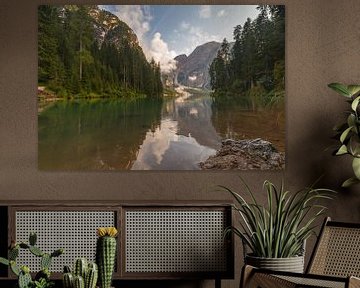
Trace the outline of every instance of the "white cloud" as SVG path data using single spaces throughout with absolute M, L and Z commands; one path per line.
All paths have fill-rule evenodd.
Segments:
M 183 21 L 182 21 L 180 25 L 181 30 L 188 30 L 190 27 L 190 23 Z
M 114 10 L 113 12 L 117 17 L 128 25 L 134 31 L 138 38 L 140 43 L 143 49 L 146 42 L 145 39 L 145 35 L 150 29 L 150 22 L 152 18 L 149 8 L 147 6 L 133 5 L 122 5 L 120 6 L 114 6 Z
M 176 62 L 173 57 L 176 57 L 176 52 L 172 50 L 169 50 L 167 43 L 161 38 L 161 34 L 158 32 L 156 33 L 155 33 L 152 40 L 151 41 L 151 45 L 149 53 L 154 59 L 156 62 L 160 62 L 160 65 L 162 72 L 170 72 L 171 70 L 176 68 Z
M 226 11 L 223 9 L 219 11 L 218 10 L 217 17 L 223 17 L 227 15 Z
M 218 41 L 219 42 L 222 40 L 220 36 L 211 34 L 205 31 L 201 27 L 197 26 L 191 26 L 190 23 L 183 21 L 180 25 L 180 30 L 185 33 L 181 34 L 184 39 L 184 41 L 190 44 L 182 53 L 184 53 L 188 55 L 198 46 L 208 42 L 214 41 Z M 178 34 L 178 30 L 175 31 L 177 32 L 173 31 L 177 34 Z M 182 41 L 179 38 L 178 41 Z M 179 34 L 180 35 L 181 31 Z
M 199 9 L 199 17 L 202 18 L 210 18 L 212 13 L 211 8 L 211 6 L 209 5 L 201 5 Z
M 218 35 L 209 34 L 209 33 L 205 31 L 200 27 L 197 27 L 193 26 L 189 29 L 189 33 L 186 37 L 188 38 L 188 42 L 190 43 L 190 49 L 187 49 L 187 52 L 191 52 L 198 46 L 208 42 L 215 41 L 220 42 L 222 38 Z

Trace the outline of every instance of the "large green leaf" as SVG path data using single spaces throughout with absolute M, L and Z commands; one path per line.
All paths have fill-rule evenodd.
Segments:
M 357 111 L 356 110 L 359 104 L 360 98 L 360 96 L 356 97 L 352 102 L 351 107 L 353 111 Z
M 356 178 L 360 180 L 360 158 L 355 157 L 353 160 L 352 165 L 353 170 L 356 177 Z
M 348 153 L 348 149 L 347 149 L 346 145 L 342 145 L 338 150 L 336 154 L 337 155 L 343 155 Z
M 351 154 L 356 157 L 360 157 L 360 139 L 358 135 L 352 135 L 349 142 L 349 146 L 351 149 Z
M 341 95 L 350 98 L 351 96 L 351 94 L 346 85 L 339 83 L 332 83 L 327 86 L 332 89 Z
M 348 127 L 345 131 L 344 130 L 340 137 L 341 144 L 342 142 L 343 144 L 346 139 L 349 133 L 352 129 L 354 127 L 350 126 L 352 127 Z
M 347 119 L 347 123 L 349 127 L 351 126 L 355 126 L 356 122 L 356 116 L 352 113 L 350 114 L 349 115 Z
M 349 92 L 351 96 L 353 96 L 360 92 L 360 85 L 349 85 L 348 84 L 347 89 Z

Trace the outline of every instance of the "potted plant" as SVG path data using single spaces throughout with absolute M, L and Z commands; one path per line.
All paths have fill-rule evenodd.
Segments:
M 226 187 L 220 186 L 230 193 L 235 199 L 236 203 L 232 206 L 240 215 L 239 227 L 229 227 L 225 233 L 232 232 L 241 238 L 244 246 L 248 248 L 243 251 L 250 250 L 250 253 L 244 254 L 245 263 L 253 266 L 272 270 L 296 272 L 303 273 L 304 263 L 304 248 L 305 242 L 314 231 L 315 226 L 314 221 L 325 212 L 325 207 L 316 203 L 321 199 L 331 199 L 331 195 L 334 191 L 326 189 L 305 188 L 295 193 L 291 193 L 285 190 L 283 185 L 278 189 L 269 181 L 264 181 L 264 188 L 267 194 L 267 201 L 266 206 L 261 205 L 256 199 L 254 194 L 246 183 L 242 180 L 251 201 L 246 201 L 241 195 Z
M 338 133 L 337 136 L 339 138 L 340 144 L 338 148 L 334 152 L 335 155 L 350 155 L 352 158 L 352 166 L 354 174 L 354 177 L 352 177 L 343 182 L 342 186 L 345 187 L 360 183 L 360 109 L 359 105 L 360 97 L 360 85 L 346 85 L 338 83 L 332 83 L 327 86 L 339 94 L 347 98 L 347 102 L 350 104 L 351 108 L 347 113 L 348 114 L 346 122 L 334 127 L 334 130 Z
M 98 266 L 99 272 L 99 288 L 111 288 L 112 277 L 114 270 L 115 263 L 116 257 L 116 249 L 117 243 L 116 239 L 118 232 L 115 227 L 101 227 L 97 229 L 97 236 L 98 236 L 96 248 L 96 261 Z
M 12 243 L 9 249 L 8 254 L 8 259 L 0 257 L 0 263 L 5 265 L 10 266 L 11 271 L 18 277 L 18 288 L 49 288 L 54 286 L 54 282 L 50 281 L 50 267 L 53 258 L 62 255 L 64 251 L 63 249 L 58 249 L 50 253 L 46 253 L 41 250 L 36 244 L 37 240 L 37 235 L 34 233 L 30 233 L 29 239 L 29 243 L 22 242 L 16 243 Z M 41 270 L 36 274 L 33 280 L 30 272 L 30 268 L 25 265 L 20 266 L 16 261 L 21 249 L 27 250 L 33 255 L 40 258 L 40 266 Z
M 77 258 L 74 264 L 73 272 L 69 266 L 64 266 L 64 272 L 62 277 L 63 283 L 63 288 L 73 288 L 77 287 L 82 288 L 96 288 L 96 285 L 98 277 L 98 268 L 96 263 L 90 262 L 85 258 Z

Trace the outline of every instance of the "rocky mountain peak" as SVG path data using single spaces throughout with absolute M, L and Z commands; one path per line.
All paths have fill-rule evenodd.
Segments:
M 186 62 L 187 58 L 188 58 L 186 54 L 181 54 L 177 56 L 173 59 L 177 61 L 179 67 L 180 64 L 181 65 Z
M 192 87 L 203 88 L 210 89 L 210 78 L 208 70 L 220 47 L 221 43 L 215 41 L 211 41 L 196 47 L 192 53 L 188 57 L 183 54 L 174 58 L 178 61 L 177 73 L 176 77 L 177 83 L 187 86 Z
M 89 14 L 94 20 L 95 36 L 100 46 L 105 40 L 111 43 L 118 47 L 125 44 L 125 42 L 132 47 L 137 49 L 141 49 L 138 39 L 136 35 L 132 29 L 124 22 L 115 15 L 108 11 L 100 9 L 95 5 L 89 10 Z

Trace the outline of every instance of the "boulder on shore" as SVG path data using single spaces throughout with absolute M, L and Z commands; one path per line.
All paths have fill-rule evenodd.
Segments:
M 233 169 L 244 170 L 248 170 L 256 169 L 261 170 L 284 169 L 285 165 L 285 153 L 279 151 L 269 142 L 258 138 L 256 139 L 237 140 L 227 139 L 222 141 L 222 145 L 215 155 L 211 156 L 205 161 L 199 164 L 202 170 L 228 170 Z

